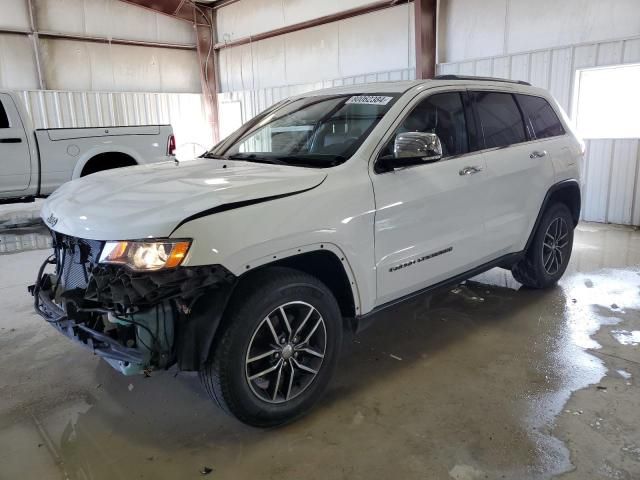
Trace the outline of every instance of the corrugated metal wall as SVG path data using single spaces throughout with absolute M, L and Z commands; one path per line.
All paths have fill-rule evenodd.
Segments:
M 179 149 L 178 154 L 179 158 L 186 158 L 202 152 L 204 148 L 209 148 L 212 143 L 211 133 L 208 128 L 201 94 L 179 93 L 95 92 L 82 92 L 32 90 L 19 92 L 30 116 L 35 128 L 63 128 L 163 124 L 172 124 Z
M 549 90 L 570 115 L 574 97 L 576 71 L 583 68 L 640 63 L 640 38 L 634 37 L 620 40 L 576 45 L 559 48 L 553 48 L 510 55 L 485 58 L 461 62 L 439 64 L 438 71 L 442 74 L 458 74 L 501 77 L 528 81 L 532 84 Z M 592 221 L 636 225 L 640 225 L 640 139 L 596 139 L 587 141 L 587 153 L 583 167 L 583 198 L 582 219 Z

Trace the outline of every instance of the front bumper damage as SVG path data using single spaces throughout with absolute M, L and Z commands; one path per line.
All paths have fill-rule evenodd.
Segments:
M 122 266 L 102 265 L 97 263 L 103 243 L 66 236 L 53 232 L 54 254 L 41 265 L 35 284 L 28 288 L 34 298 L 35 312 L 60 332 L 104 359 L 123 374 L 133 374 L 160 368 L 167 368 L 176 363 L 183 370 L 198 370 L 207 358 L 220 318 L 235 282 L 235 276 L 220 265 L 175 268 L 170 270 L 147 273 L 134 272 Z M 46 273 L 53 266 L 54 273 Z

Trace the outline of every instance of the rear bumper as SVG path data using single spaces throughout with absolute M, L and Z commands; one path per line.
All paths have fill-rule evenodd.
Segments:
M 95 354 L 106 359 L 137 364 L 141 364 L 146 360 L 143 352 L 134 348 L 127 348 L 116 340 L 103 333 L 92 329 L 83 323 L 78 323 L 73 319 L 68 317 L 65 311 L 53 302 L 53 285 L 49 274 L 44 274 L 44 270 L 48 264 L 54 263 L 50 257 L 41 266 L 35 284 L 29 287 L 29 291 L 34 297 L 34 307 L 36 312 L 46 321 L 58 331 Z

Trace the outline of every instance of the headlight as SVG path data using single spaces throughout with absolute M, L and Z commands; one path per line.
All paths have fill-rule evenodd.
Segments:
M 132 241 L 106 242 L 100 257 L 100 263 L 125 265 L 133 270 L 140 271 L 151 271 L 176 267 L 180 265 L 186 255 L 191 244 L 190 240 L 151 240 L 147 241 Z

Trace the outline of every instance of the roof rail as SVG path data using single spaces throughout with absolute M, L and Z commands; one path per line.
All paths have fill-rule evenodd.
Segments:
M 444 75 L 438 75 L 433 78 L 436 80 L 461 80 L 484 81 L 503 82 L 531 86 L 530 82 L 526 82 L 521 80 L 513 80 L 501 78 L 488 77 L 472 76 L 466 76 L 450 74 Z

